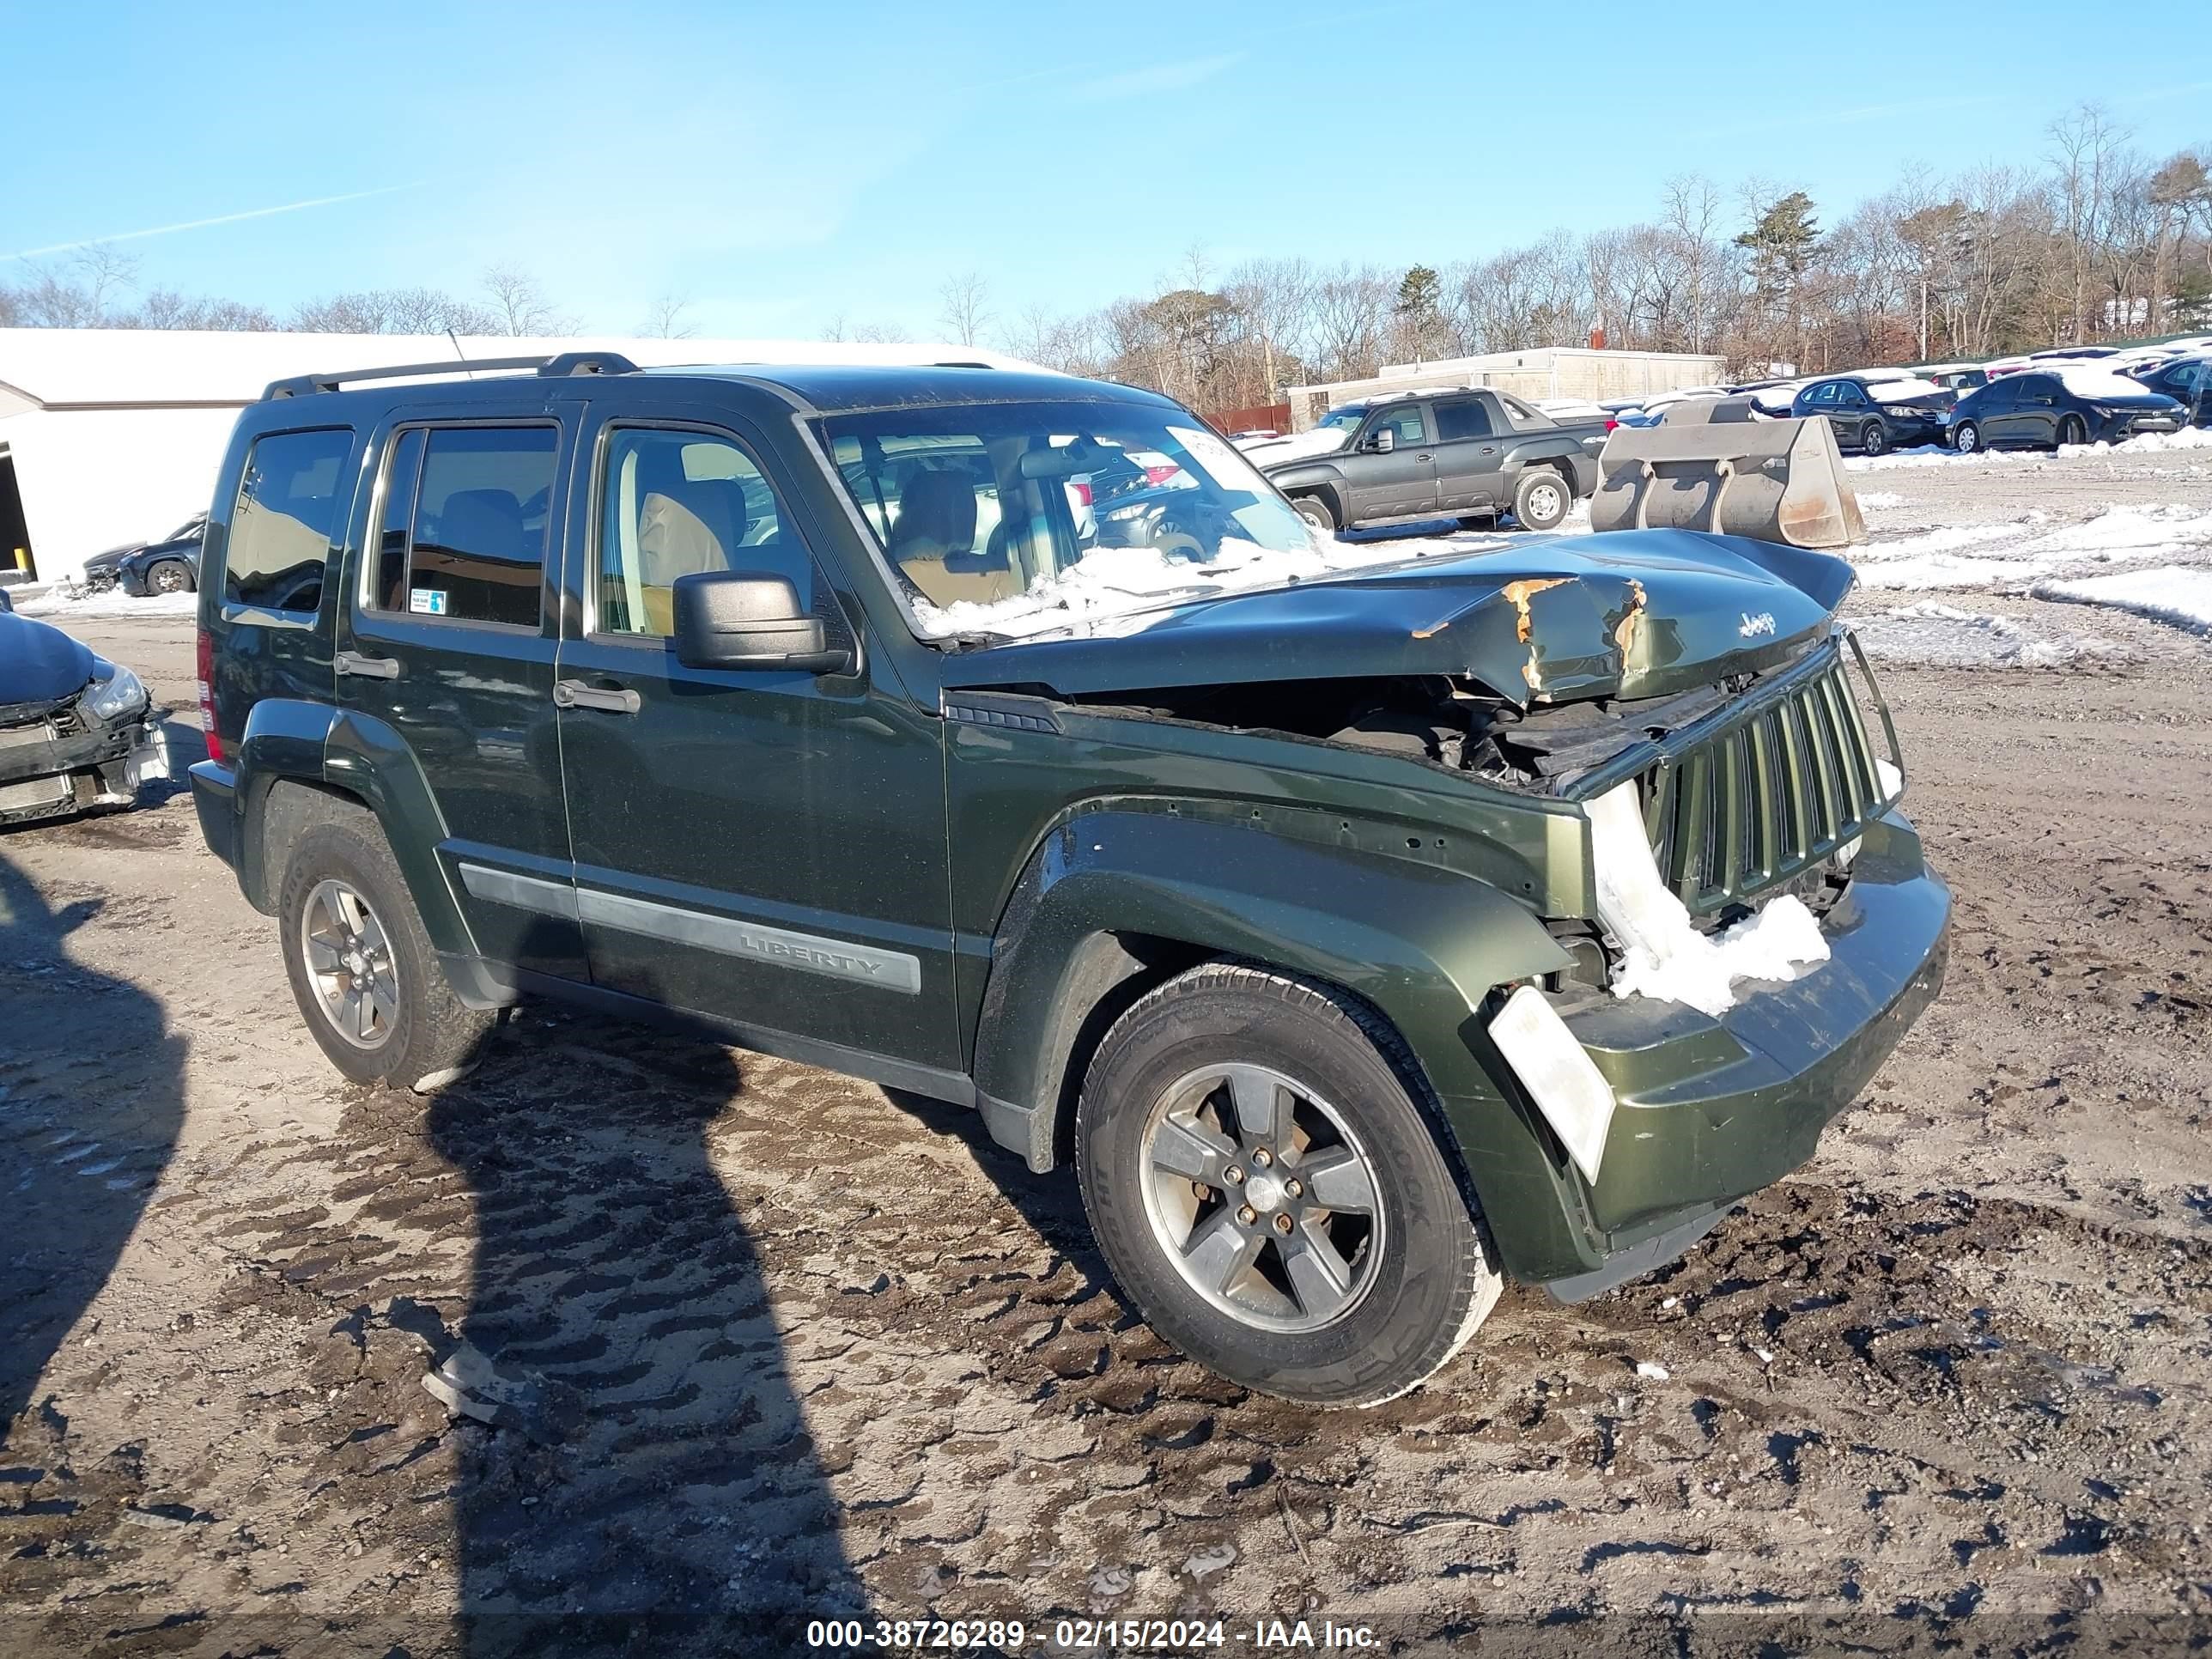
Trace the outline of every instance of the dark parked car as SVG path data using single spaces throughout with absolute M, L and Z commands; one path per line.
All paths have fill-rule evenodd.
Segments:
M 2186 418 L 2183 405 L 2174 398 L 2155 392 L 2107 368 L 2087 364 L 2057 369 L 2032 370 L 2005 376 L 1962 398 L 1953 412 L 1951 440 L 1960 452 L 2119 441 L 2145 433 L 2170 433 L 2179 429 Z
M 135 801 L 141 783 L 169 775 L 166 750 L 149 714 L 149 694 L 130 669 L 105 660 L 62 629 L 15 612 L 5 595 L 0 595 L 0 826 L 56 817 L 98 805 L 127 805 Z
M 85 559 L 80 580 L 83 585 L 97 591 L 114 586 L 122 579 L 123 566 L 143 554 L 177 556 L 187 547 L 196 568 L 198 547 L 207 516 L 199 513 L 172 532 L 153 542 L 134 542 L 105 550 Z
M 2212 355 L 2198 355 L 2169 360 L 2129 372 L 2130 377 L 2137 380 L 2146 390 L 2171 397 L 2182 404 L 2190 424 L 2212 427 Z
M 1522 529 L 1549 532 L 1566 518 L 1575 501 L 1595 494 L 1598 481 L 1597 457 L 1611 421 L 1559 422 L 1510 395 L 1472 388 L 1370 399 L 1333 408 L 1313 430 L 1244 452 L 1310 523 L 1323 531 L 1456 516 L 1470 524 L 1492 523 L 1509 509 Z
M 1871 456 L 1881 454 L 1893 448 L 1943 441 L 1948 394 L 1884 394 L 1882 386 L 1899 382 L 1869 382 L 1859 374 L 1830 376 L 1804 384 L 1791 402 L 1790 415 L 1799 418 L 1819 415 L 1829 417 L 1838 447 Z
M 1835 612 L 1854 580 L 1844 561 L 1786 546 L 1673 530 L 1522 539 L 1504 551 L 1316 543 L 1288 501 L 1201 419 L 1157 393 L 1073 378 L 957 366 L 657 370 L 595 354 L 396 386 L 400 369 L 282 383 L 241 416 L 217 480 L 200 599 L 202 701 L 211 757 L 191 769 L 201 829 L 274 930 L 302 1019 L 337 1068 L 356 1081 L 434 1088 L 475 1060 L 504 1006 L 536 995 L 675 1024 L 974 1109 L 991 1138 L 1040 1174 L 1072 1158 L 1103 1255 L 1145 1317 L 1190 1354 L 1249 1386 L 1320 1404 L 1376 1403 L 1415 1386 L 1474 1334 L 1510 1275 L 1575 1301 L 1657 1267 L 1813 1152 L 1940 984 L 1949 900 L 1905 817 L 1892 724 Z M 1069 486 L 1136 467 L 1185 478 L 1150 546 L 1084 544 Z M 1717 931 L 1754 911 L 1799 976 L 1725 971 Z
M 140 596 L 193 591 L 197 588 L 199 561 L 206 517 L 202 514 L 161 540 L 125 555 L 117 567 L 117 581 L 126 593 Z

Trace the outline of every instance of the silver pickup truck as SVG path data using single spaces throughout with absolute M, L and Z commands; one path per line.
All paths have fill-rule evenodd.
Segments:
M 1564 521 L 1575 501 L 1595 493 L 1607 422 L 1562 423 L 1508 393 L 1485 388 L 1415 391 L 1364 399 L 1333 408 L 1312 430 L 1246 448 L 1246 453 L 1310 523 L 1324 531 L 1452 517 L 1486 524 L 1509 512 L 1523 529 L 1548 532 Z

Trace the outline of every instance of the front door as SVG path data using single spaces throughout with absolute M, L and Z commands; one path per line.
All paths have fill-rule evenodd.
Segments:
M 1438 508 L 1447 513 L 1464 513 L 1498 507 L 1502 488 L 1502 442 L 1494 430 L 1488 407 L 1480 398 L 1439 400 L 1431 407 L 1437 434 L 1435 451 Z
M 577 479 L 568 588 L 574 620 L 559 661 L 562 749 L 581 920 L 593 982 L 607 988 L 720 1017 L 761 1034 L 785 1033 L 941 1068 L 957 1067 L 944 773 L 939 721 L 915 704 L 862 645 L 857 672 L 821 678 L 805 672 L 693 670 L 678 663 L 672 642 L 673 584 L 684 574 L 730 569 L 786 576 L 837 641 L 858 643 L 854 623 L 810 550 L 810 532 L 764 466 L 758 437 L 716 410 L 672 422 L 661 399 L 649 419 L 623 417 L 624 387 L 596 398 L 591 477 Z
M 411 764 L 428 792 L 427 806 L 443 827 L 437 848 L 479 948 L 489 958 L 564 977 L 583 976 L 582 939 L 575 922 L 552 689 L 557 638 L 547 550 L 561 545 L 565 473 L 580 405 L 538 398 L 496 413 L 474 404 L 467 422 L 404 414 L 375 435 L 379 482 L 341 608 L 335 665 L 340 702 L 362 714 L 364 741 L 389 743 L 399 752 L 378 757 L 404 778 Z
M 2008 441 L 2027 446 L 2049 446 L 2056 444 L 2057 425 L 2061 413 L 2058 383 L 2055 377 L 2041 374 L 2023 375 L 2018 385 L 2014 411 L 2006 422 Z
M 1374 443 L 1379 432 L 1391 432 L 1393 447 L 1388 453 L 1372 451 L 1358 455 L 1346 470 L 1353 520 L 1369 520 L 1411 515 L 1434 511 L 1437 500 L 1437 471 L 1421 404 L 1407 402 L 1389 405 L 1370 416 L 1358 442 L 1363 449 Z

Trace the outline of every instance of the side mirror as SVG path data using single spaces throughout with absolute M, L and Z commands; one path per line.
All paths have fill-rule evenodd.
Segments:
M 686 666 L 730 670 L 798 671 L 818 675 L 850 672 L 854 665 L 852 651 L 829 647 L 822 619 L 803 613 L 794 586 L 787 578 L 759 573 L 716 572 L 683 575 L 676 580 L 672 599 L 678 659 Z
M 1364 447 L 1374 453 L 1391 453 L 1395 448 L 1395 428 L 1384 426 L 1370 435 Z

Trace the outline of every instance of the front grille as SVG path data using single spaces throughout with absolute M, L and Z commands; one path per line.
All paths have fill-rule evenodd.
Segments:
M 1852 840 L 1887 801 L 1872 745 L 1839 653 L 1830 652 L 1825 665 L 1798 679 L 1779 697 L 1759 700 L 1745 714 L 1638 777 L 1648 830 L 1661 875 L 1694 914 L 1706 915 L 1787 883 Z

